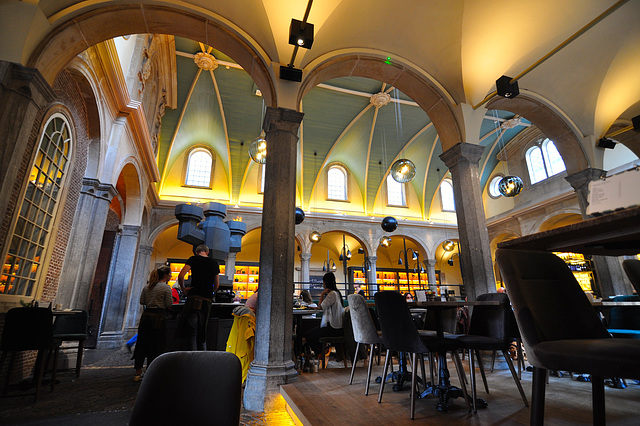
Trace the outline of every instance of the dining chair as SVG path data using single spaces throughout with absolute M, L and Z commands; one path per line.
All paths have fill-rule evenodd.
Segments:
M 607 329 L 611 333 L 613 337 L 620 338 L 640 339 L 640 306 L 612 306 L 610 312 L 609 321 L 607 325 Z M 621 296 L 616 296 L 613 298 L 613 302 L 636 302 L 640 301 L 640 296 L 636 295 L 625 295 Z
M 466 402 L 469 404 L 466 389 L 455 349 L 459 347 L 458 343 L 453 340 L 429 336 L 420 335 L 414 323 L 405 297 L 400 293 L 393 291 L 381 291 L 374 295 L 375 302 L 382 331 L 382 337 L 386 352 L 384 365 L 383 378 L 386 377 L 392 351 L 403 352 L 411 355 L 412 374 L 411 379 L 410 409 L 411 419 L 415 418 L 415 405 L 417 381 L 418 355 L 420 356 L 423 380 L 426 380 L 423 354 L 431 352 L 437 352 L 446 357 L 446 352 L 452 352 L 452 357 L 456 360 L 456 368 Z M 447 397 L 446 392 L 439 392 L 438 410 L 443 411 L 447 410 Z M 381 403 L 384 390 L 385 380 L 382 380 L 379 395 L 378 402 Z
M 240 423 L 241 403 L 242 366 L 239 359 L 234 353 L 218 351 L 182 351 L 166 353 L 159 356 L 150 364 L 141 383 L 129 423 L 132 426 L 143 426 L 155 424 L 178 425 L 214 424 L 223 426 L 232 425 L 236 426 Z
M 351 322 L 354 338 L 357 344 L 356 347 L 349 382 L 350 386 L 352 384 L 359 351 L 361 345 L 369 345 L 369 362 L 367 372 L 367 377 L 365 387 L 365 395 L 368 395 L 371 374 L 374 354 L 374 349 L 376 345 L 380 346 L 383 342 L 380 333 L 376 329 L 368 307 L 365 298 L 358 294 L 351 294 L 346 298 L 348 299 Z
M 331 336 L 321 337 L 319 341 L 323 348 L 322 353 L 317 355 L 320 361 L 324 370 L 327 366 L 327 354 L 331 347 L 335 347 L 337 355 L 342 358 L 344 368 L 348 368 L 347 356 L 348 358 L 346 347 L 348 342 L 344 331 L 343 334 L 339 336 Z M 349 311 L 345 310 L 343 314 L 343 332 L 346 327 L 350 327 L 350 316 Z
M 622 261 L 623 269 L 625 272 L 635 290 L 637 295 L 640 295 L 640 259 L 626 259 Z
M 6 314 L 4 326 L 0 343 L 0 350 L 2 350 L 2 357 L 0 361 L 0 372 L 4 365 L 7 355 L 11 353 L 2 395 L 6 394 L 15 360 L 16 352 L 34 350 L 38 350 L 34 370 L 34 380 L 36 384 L 35 397 L 34 401 L 38 400 L 47 357 L 53 349 L 53 317 L 51 309 L 35 307 L 11 308 Z M 51 389 L 54 390 L 56 371 L 56 360 L 54 360 Z
M 81 311 L 57 315 L 53 327 L 53 337 L 56 354 L 55 358 L 57 359 L 60 350 L 77 349 L 76 358 L 76 377 L 79 377 L 83 358 L 84 343 L 88 336 L 88 313 L 85 309 Z M 62 343 L 67 341 L 76 342 L 78 346 L 62 347 Z
M 591 374 L 593 424 L 605 424 L 604 377 L 640 378 L 640 340 L 612 338 L 575 278 L 563 260 L 551 253 L 504 249 L 497 249 L 496 259 L 506 286 L 527 353 L 527 358 L 533 367 L 532 401 L 530 425 L 542 425 L 544 421 L 544 404 L 547 369 L 579 372 Z
M 499 301 L 499 306 L 486 306 L 480 305 L 474 306 L 470 320 L 469 334 L 446 336 L 459 342 L 463 349 L 468 350 L 472 395 L 473 412 L 477 412 L 477 396 L 475 374 L 474 354 L 479 364 L 486 392 L 489 393 L 489 391 L 479 351 L 501 351 L 509 368 L 525 406 L 529 407 L 528 402 L 508 351 L 511 344 L 511 338 L 509 317 L 511 309 L 507 295 L 502 293 L 490 293 L 477 296 L 476 301 Z

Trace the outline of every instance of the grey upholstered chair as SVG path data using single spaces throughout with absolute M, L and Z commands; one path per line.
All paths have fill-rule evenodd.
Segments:
M 544 401 L 547 370 L 562 370 L 591 374 L 593 415 L 593 424 L 605 424 L 604 377 L 640 378 L 640 340 L 612 338 L 568 267 L 559 257 L 547 252 L 535 252 L 505 249 L 497 249 L 496 258 L 508 292 L 527 353 L 528 360 L 533 366 L 531 425 L 540 425 L 544 424 Z
M 159 356 L 150 364 L 140 387 L 131 417 L 130 425 L 194 425 L 199 424 L 238 425 L 240 420 L 241 401 L 242 368 L 239 358 L 233 353 L 217 351 L 185 351 L 165 353 Z M 167 394 L 172 396 L 167 400 Z
M 354 339 L 357 342 L 349 383 L 352 384 L 360 346 L 361 344 L 370 346 L 369 363 L 367 373 L 367 378 L 365 388 L 365 395 L 368 395 L 375 345 L 380 345 L 383 343 L 381 335 L 376 329 L 368 307 L 365 298 L 358 294 L 351 294 L 347 296 L 349 305 Z
M 625 259 L 622 263 L 623 268 L 626 274 L 634 288 L 637 294 L 640 295 L 640 260 L 636 259 Z

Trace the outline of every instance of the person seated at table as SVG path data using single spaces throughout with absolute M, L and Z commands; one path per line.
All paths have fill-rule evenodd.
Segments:
M 320 327 L 317 327 L 307 332 L 304 337 L 306 340 L 305 349 L 309 348 L 318 356 L 322 355 L 323 349 L 320 339 L 322 337 L 334 337 L 343 336 L 343 314 L 344 310 L 343 305 L 342 296 L 339 290 L 337 289 L 335 276 L 332 272 L 328 272 L 323 277 L 323 281 L 324 289 L 321 293 L 319 303 L 320 307 L 323 311 L 323 314 Z
M 305 306 L 312 308 L 316 308 L 318 307 L 316 303 L 314 303 L 311 297 L 309 290 L 305 289 L 301 291 L 300 295 L 303 303 L 302 305 Z
M 405 293 L 405 297 L 407 302 L 413 302 L 413 297 L 411 293 L 410 292 L 406 292 L 408 293 Z

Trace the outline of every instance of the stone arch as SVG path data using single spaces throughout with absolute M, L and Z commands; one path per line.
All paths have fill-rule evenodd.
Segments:
M 508 111 L 518 114 L 530 121 L 547 137 L 553 141 L 564 161 L 569 176 L 590 167 L 590 162 L 583 148 L 577 135 L 577 129 L 555 109 L 541 101 L 525 94 L 520 94 L 516 98 L 510 99 L 499 97 L 495 97 L 487 103 L 487 109 L 496 109 Z
M 340 56 L 332 57 L 314 66 L 306 75 L 299 90 L 297 98 L 297 105 L 301 105 L 302 98 L 314 87 L 323 82 L 334 78 L 352 76 L 365 77 L 388 83 L 399 89 L 417 103 L 427 114 L 431 120 L 437 132 L 444 151 L 465 140 L 464 135 L 464 128 L 460 126 L 453 111 L 453 101 L 443 95 L 438 87 L 424 75 L 410 67 L 399 62 L 391 64 L 387 63 L 384 58 L 372 56 L 351 54 Z
M 267 105 L 277 107 L 277 99 L 275 87 L 269 67 L 271 61 L 260 47 L 258 43 L 236 29 L 203 13 L 176 7 L 147 4 L 119 4 L 101 7 L 74 16 L 61 18 L 62 22 L 49 33 L 38 45 L 27 62 L 27 66 L 37 68 L 47 81 L 51 84 L 59 73 L 74 57 L 88 48 L 103 41 L 122 35 L 145 33 L 170 34 L 188 38 L 208 44 L 215 40 L 216 47 L 237 62 L 251 77 L 261 91 Z
M 555 212 L 552 214 L 546 215 L 540 218 L 539 221 L 535 227 L 533 232 L 540 232 L 575 223 L 580 222 L 584 219 L 578 207 L 571 209 L 567 209 L 562 212 Z
M 142 217 L 142 212 L 144 201 L 142 197 L 142 193 L 140 175 L 137 165 L 132 159 L 128 159 L 122 168 L 117 179 L 116 188 L 122 198 L 124 210 L 121 223 L 127 225 L 138 225 Z

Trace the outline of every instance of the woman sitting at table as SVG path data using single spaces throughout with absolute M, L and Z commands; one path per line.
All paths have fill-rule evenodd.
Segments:
M 337 289 L 335 276 L 331 271 L 323 276 L 323 281 L 324 289 L 320 295 L 319 306 L 323 310 L 323 314 L 320 327 L 314 328 L 305 334 L 306 344 L 318 356 L 322 355 L 323 348 L 319 341 L 321 337 L 332 337 L 343 336 L 343 313 L 344 311 L 341 292 Z

